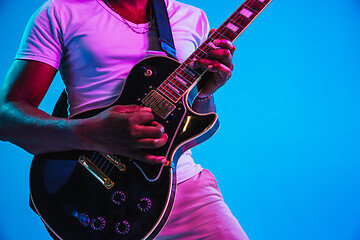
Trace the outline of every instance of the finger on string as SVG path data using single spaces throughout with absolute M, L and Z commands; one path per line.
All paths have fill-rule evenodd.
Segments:
M 136 112 L 131 114 L 130 119 L 134 124 L 141 125 L 148 125 L 152 123 L 154 119 L 154 115 L 150 112 L 144 111 L 140 111 L 142 112 Z
M 236 49 L 234 44 L 230 41 L 225 39 L 215 39 L 213 42 L 215 46 L 219 47 L 223 49 L 226 49 L 230 50 L 231 55 L 233 55 L 235 51 L 235 49 Z
M 231 69 L 233 68 L 232 58 L 232 54 L 231 54 L 230 50 L 226 49 L 215 49 L 211 51 L 210 51 L 208 55 L 208 58 L 217 60 L 225 65 Z
M 139 105 L 118 105 L 111 107 L 118 112 L 123 113 L 132 113 L 142 111 L 147 112 L 151 112 L 151 108 L 138 106 Z
M 132 159 L 136 160 L 150 164 L 161 164 L 166 162 L 166 158 L 163 156 L 156 156 L 143 152 L 145 151 L 137 150 L 139 151 L 135 151 L 131 152 L 129 157 Z
M 164 127 L 160 124 L 153 126 L 144 126 L 142 125 L 137 127 L 136 132 L 134 136 L 136 139 L 151 138 L 160 138 L 164 133 Z
M 222 79 L 226 79 L 226 80 L 230 78 L 232 73 L 231 69 L 222 64 L 213 64 L 215 65 L 210 65 L 208 68 L 209 71 L 215 73 L 219 74 L 219 75 Z
M 195 61 L 190 63 L 190 67 L 193 69 L 202 68 L 206 68 L 207 70 L 208 66 L 213 65 L 217 63 L 218 63 L 218 61 L 213 59 L 199 59 Z
M 153 149 L 161 147 L 166 143 L 168 139 L 168 136 L 165 132 L 160 138 L 147 138 L 139 139 L 135 141 L 135 146 L 136 148 L 149 149 Z

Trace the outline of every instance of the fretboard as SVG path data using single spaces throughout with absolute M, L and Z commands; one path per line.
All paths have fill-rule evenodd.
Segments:
M 205 58 L 210 51 L 217 48 L 213 42 L 217 39 L 225 39 L 233 42 L 268 5 L 273 0 L 246 0 L 230 17 L 197 48 L 164 82 L 149 96 L 143 102 L 144 105 L 150 107 L 161 116 L 164 118 L 176 107 L 171 103 L 176 103 L 181 100 L 184 95 L 188 92 L 188 90 L 195 86 L 198 81 L 207 70 L 203 68 L 199 68 L 195 70 L 190 67 L 190 64 L 198 59 Z M 166 97 L 170 102 L 164 98 L 162 96 Z

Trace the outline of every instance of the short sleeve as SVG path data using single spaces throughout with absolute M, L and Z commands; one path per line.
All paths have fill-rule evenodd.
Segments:
M 203 10 L 200 10 L 200 15 L 198 23 L 196 29 L 197 27 L 197 31 L 201 37 L 201 43 L 205 41 L 208 37 L 210 32 L 210 27 L 207 16 Z
M 53 1 L 48 1 L 33 14 L 28 23 L 24 32 L 20 45 L 19 49 L 14 59 L 31 60 L 42 62 L 47 64 L 57 69 L 58 69 L 60 64 L 62 53 L 62 38 L 61 29 L 59 25 L 59 19 L 56 13 L 56 9 L 53 5 Z

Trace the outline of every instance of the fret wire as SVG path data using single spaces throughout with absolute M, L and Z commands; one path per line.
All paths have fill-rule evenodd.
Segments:
M 157 90 L 161 93 L 169 98 L 171 98 L 167 95 L 169 94 L 169 95 L 171 94 L 167 93 L 167 90 L 162 87 L 164 86 L 160 85 Z
M 261 8 L 261 12 L 266 6 L 266 4 L 257 0 L 254 1 L 259 4 L 260 4 Z M 260 11 L 259 10 L 259 12 L 260 12 Z
M 242 4 L 237 10 L 233 12 L 233 14 L 226 20 L 234 20 L 232 19 L 236 18 L 242 7 Z M 224 25 L 226 22 L 225 20 Z
M 189 64 L 201 58 L 214 48 L 209 43 L 220 37 L 232 41 L 236 39 L 250 23 L 251 23 L 270 1 L 266 0 L 265 3 L 255 0 L 246 0 L 218 29 L 192 53 L 191 56 L 186 59 L 184 63 L 171 74 L 166 81 L 165 81 L 158 87 L 158 91 L 172 100 L 175 100 L 182 96 L 203 73 L 207 71 L 205 68 L 192 69 Z
M 200 76 L 201 74 L 195 69 L 193 69 L 189 66 L 187 62 L 191 63 L 193 61 L 189 59 L 191 58 L 192 60 L 193 58 L 192 57 L 193 55 L 193 54 L 182 64 L 185 65 L 187 68 L 188 69 L 193 72 L 195 73 L 193 74 L 196 74 Z
M 182 71 L 186 72 L 192 79 L 196 81 L 196 79 L 198 79 L 201 75 L 200 73 L 195 70 L 197 69 L 192 69 L 189 65 L 185 64 L 184 65 L 184 69 Z M 191 86 L 193 82 L 185 78 L 184 80 L 190 84 L 189 88 Z M 192 72 L 194 75 L 194 76 L 190 73 L 188 72 Z M 176 73 L 175 71 L 176 75 L 178 75 L 177 71 Z
M 256 16 L 259 12 L 253 9 L 249 6 L 245 4 L 244 7 L 248 10 L 254 13 L 255 13 Z
M 216 40 L 211 36 L 214 34 L 212 34 L 207 38 L 210 39 L 212 41 Z
M 202 44 L 198 49 L 200 51 L 204 53 L 205 54 L 207 54 L 207 52 L 201 49 Z
M 203 56 L 200 51 L 199 53 L 199 50 L 196 50 L 193 54 L 194 55 L 198 58 L 196 59 L 199 59 L 203 57 Z M 198 54 L 199 54 L 199 55 L 198 56 Z
M 171 94 L 167 92 L 167 90 L 161 85 L 160 85 L 157 90 L 159 90 L 163 95 L 167 96 L 169 94 L 169 95 Z
M 254 10 L 259 14 L 265 7 L 265 5 L 258 1 L 254 0 L 249 7 L 250 7 Z
M 181 85 L 181 86 L 178 87 L 182 87 L 183 92 L 186 92 L 189 87 L 191 86 L 191 82 L 190 82 L 185 78 L 181 77 L 181 75 L 176 72 L 175 72 L 174 76 L 175 75 L 179 77 L 172 76 L 174 77 L 171 77 L 171 80 L 176 82 L 177 83 Z M 180 72 L 183 69 L 179 69 Z
M 237 38 L 238 34 L 237 33 L 232 30 L 233 29 L 227 28 L 227 27 L 222 25 L 222 26 L 219 27 L 219 31 L 222 31 L 222 29 L 225 31 L 230 33 L 231 34 L 235 35 Z M 232 37 L 231 41 L 233 39 Z
M 159 86 L 159 88 L 165 96 L 168 96 L 170 98 L 168 95 L 171 95 L 170 91 L 169 93 L 168 90 L 165 88 L 166 86 L 162 84 Z
M 189 68 L 191 67 L 187 65 L 187 68 L 195 72 L 197 72 L 195 73 L 199 75 L 195 78 L 193 79 L 195 80 L 194 83 L 206 70 L 206 69 L 201 67 L 196 69 Z M 201 73 L 198 71 L 203 71 Z M 193 83 L 192 81 L 191 85 Z
M 176 75 L 183 80 L 187 82 L 189 82 L 190 86 L 186 88 L 190 88 L 193 83 L 198 79 L 196 78 L 192 78 L 193 81 L 187 79 L 181 74 L 176 72 Z M 192 77 L 191 75 L 190 77 Z
M 249 18 L 243 15 L 239 12 L 238 15 L 250 21 L 249 23 L 251 23 L 252 20 Z
M 171 95 L 171 93 L 166 90 L 162 85 L 162 83 L 158 88 L 157 90 L 163 95 L 172 100 L 173 100 L 174 97 Z
M 176 88 L 177 88 L 181 93 L 182 91 L 181 96 L 184 92 L 185 91 L 171 81 L 167 80 L 170 84 Z M 165 80 L 164 84 L 166 82 Z
M 233 41 L 238 35 L 235 33 L 230 29 L 226 27 L 222 26 L 219 28 L 219 32 L 221 32 L 226 35 L 230 35 L 227 38 L 228 40 Z
M 209 45 L 204 43 L 203 47 L 205 52 L 208 53 L 215 48 L 213 48 L 213 47 Z
M 252 20 L 243 15 L 239 12 L 236 12 L 236 13 L 239 18 L 236 20 L 243 18 L 248 19 L 246 20 L 250 21 Z
M 165 85 L 165 87 L 169 88 L 170 92 L 171 95 L 175 98 L 177 97 L 172 94 L 173 93 L 174 93 L 181 97 L 181 95 L 175 91 L 170 87 L 165 84 L 163 83 L 160 85 L 164 85 L 163 84 Z
M 204 42 L 204 45 L 208 47 L 210 51 L 211 50 L 214 48 L 208 44 L 212 41 L 209 42 L 209 43 Z
M 171 75 L 169 78 L 170 79 L 171 79 L 178 82 L 180 84 L 186 89 L 188 88 L 188 86 L 183 84 L 183 83 Z M 184 83 L 187 84 L 187 83 L 188 82 Z
M 167 85 L 161 86 L 163 85 L 162 83 L 159 87 L 159 88 L 161 87 L 166 93 L 163 94 L 173 101 L 176 102 L 179 98 L 175 96 L 170 92 L 171 90 L 170 88 L 166 86 Z M 181 97 L 181 95 L 177 94 L 178 95 Z M 169 89 L 166 89 L 167 88 Z
M 253 4 L 254 2 L 254 0 L 248 0 L 244 1 L 245 2 L 241 5 L 245 6 L 249 6 L 247 5 L 252 2 Z
M 178 81 L 187 88 L 189 88 L 191 85 L 192 83 L 188 80 L 186 78 L 182 78 L 180 79 L 184 80 L 184 82 L 186 85 L 183 84 L 176 78 L 181 75 L 181 74 L 177 72 L 182 70 L 180 69 L 175 71 L 171 74 L 171 76 L 170 77 L 175 80 Z M 189 84 L 190 86 L 188 86 Z
M 211 48 L 207 45 L 204 43 L 205 44 L 200 44 L 202 45 L 198 48 L 206 54 L 210 51 L 209 50 L 213 49 Z
M 192 84 L 192 83 L 196 81 L 200 76 L 200 74 L 197 74 L 197 77 L 195 73 L 194 72 L 195 76 L 191 75 L 192 74 L 188 72 L 190 71 L 186 70 L 189 69 L 190 68 L 186 66 L 187 69 L 186 69 L 184 68 L 179 69 L 183 72 L 193 80 L 188 80 L 187 78 L 180 76 L 182 79 L 189 83 L 190 83 L 190 84 L 189 88 Z M 176 73 L 179 75 L 180 75 L 180 73 Z M 191 68 L 190 70 L 192 70 Z
M 249 24 L 247 23 L 246 26 L 244 26 L 241 24 L 244 20 L 247 22 L 251 22 L 249 20 L 245 18 L 242 14 L 238 13 L 236 13 L 233 18 L 232 18 L 228 20 L 232 22 L 231 23 L 237 24 L 235 25 L 237 26 L 244 29 L 245 27 Z
M 198 60 L 200 58 L 196 53 L 198 52 L 196 51 L 192 53 L 189 58 L 190 62 L 193 62 L 193 60 Z
M 262 2 L 258 0 L 254 0 L 265 7 L 267 5 Z
M 235 21 L 231 19 L 229 19 L 230 22 L 237 26 L 241 28 L 245 28 L 244 27 Z M 241 15 L 240 14 L 240 16 L 241 16 Z
M 229 39 L 218 31 L 215 33 L 217 33 L 225 39 L 227 40 L 231 40 Z
M 252 6 L 256 5 L 257 1 L 255 0 L 248 0 L 250 1 L 245 1 L 245 5 L 249 7 Z M 254 9 L 253 9 L 254 11 L 256 10 Z M 257 13 L 259 12 L 257 11 L 256 11 Z
M 202 50 L 204 49 L 201 49 L 201 48 L 203 44 L 201 44 L 196 50 L 194 53 L 194 55 L 199 57 L 200 58 L 204 57 L 204 55 L 208 54 Z
M 258 5 L 262 5 L 260 6 L 262 11 L 263 8 L 264 10 L 265 5 L 261 2 L 256 0 L 251 0 L 250 3 L 251 1 L 251 5 L 249 6 L 248 4 L 249 7 L 251 6 Z M 256 10 L 258 13 L 260 12 Z
M 243 28 L 243 31 L 251 22 L 251 20 L 247 19 L 247 18 L 240 14 L 238 14 L 237 24 Z M 245 23 L 246 25 L 244 26 L 240 23 Z
M 188 86 L 183 85 L 181 82 L 177 81 L 178 80 L 172 77 L 170 77 L 164 81 L 164 83 L 169 82 L 173 83 L 173 81 L 174 81 L 182 86 L 175 85 L 180 89 L 180 90 L 184 92 L 184 91 L 186 91 L 187 87 Z M 184 90 L 183 88 L 185 88 L 185 90 Z

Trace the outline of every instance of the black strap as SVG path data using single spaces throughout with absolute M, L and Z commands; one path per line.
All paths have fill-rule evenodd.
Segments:
M 57 117 L 63 118 L 67 118 L 68 116 L 68 111 L 67 113 L 68 106 L 69 108 L 67 94 L 65 90 L 64 89 L 60 96 L 57 102 L 56 103 L 52 113 L 52 116 Z
M 162 48 L 167 54 L 176 59 L 176 51 L 168 15 L 166 7 L 164 0 L 152 0 L 153 2 L 155 17 L 158 31 L 159 39 L 160 44 Z M 68 106 L 67 97 L 65 90 L 64 90 L 59 98 L 53 111 L 53 116 L 65 118 L 68 117 L 67 110 Z
M 153 2 L 154 9 L 156 22 L 159 36 L 159 41 L 162 48 L 167 54 L 175 58 L 176 60 L 176 51 L 174 42 L 171 30 L 168 14 L 164 0 L 152 0 Z

